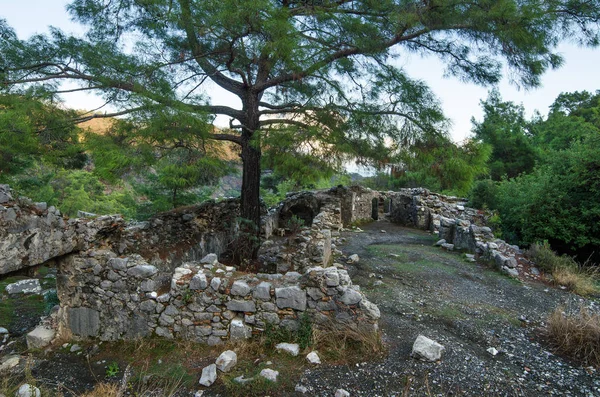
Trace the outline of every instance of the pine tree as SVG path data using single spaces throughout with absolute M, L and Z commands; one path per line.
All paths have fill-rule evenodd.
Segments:
M 197 131 L 203 138 L 232 141 L 240 146 L 243 169 L 240 215 L 255 227 L 248 231 L 257 234 L 260 217 L 259 187 L 262 149 L 278 150 L 292 156 L 310 150 L 325 166 L 336 167 L 347 155 L 361 159 L 384 157 L 390 149 L 421 135 L 436 134 L 447 124 L 438 104 L 424 82 L 413 80 L 392 61 L 409 53 L 437 56 L 447 63 L 447 74 L 481 84 L 495 84 L 501 77 L 503 65 L 509 66 L 518 83 L 525 87 L 537 86 L 544 71 L 561 65 L 562 59 L 554 50 L 562 38 L 575 39 L 586 45 L 598 45 L 599 0 L 475 0 L 471 2 L 448 0 L 75 0 L 68 8 L 74 19 L 90 28 L 85 39 L 71 37 L 55 29 L 49 36 L 36 36 L 22 42 L 5 23 L 0 23 L 0 78 L 3 90 L 14 90 L 34 84 L 40 92 L 51 95 L 62 91 L 58 82 L 67 80 L 80 81 L 82 90 L 96 91 L 117 109 L 116 114 L 151 114 L 154 109 L 165 109 L 184 122 L 219 115 L 230 117 L 230 132 Z M 203 93 L 220 88 L 238 97 L 242 105 L 211 104 Z M 249 255 L 255 255 L 257 246 L 253 243 Z

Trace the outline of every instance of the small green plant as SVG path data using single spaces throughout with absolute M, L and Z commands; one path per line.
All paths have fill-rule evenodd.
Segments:
M 55 306 L 60 304 L 60 302 L 56 290 L 50 290 L 44 294 L 45 308 L 45 313 L 48 315 Z
M 114 377 L 117 375 L 120 370 L 119 365 L 117 362 L 113 361 L 114 362 L 109 363 L 106 369 L 105 375 L 107 378 Z
M 305 224 L 304 220 L 295 215 L 294 215 L 287 221 L 286 228 L 290 230 L 292 234 L 296 234 Z
M 183 303 L 187 305 L 188 304 L 192 302 L 194 297 L 194 292 L 188 288 L 185 288 L 182 293 L 182 299 Z

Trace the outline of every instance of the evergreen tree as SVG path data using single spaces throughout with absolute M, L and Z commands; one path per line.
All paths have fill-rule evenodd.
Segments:
M 277 150 L 282 134 L 287 153 L 303 153 L 308 148 L 334 167 L 347 155 L 363 158 L 385 156 L 390 142 L 400 145 L 421 134 L 433 134 L 446 125 L 438 104 L 424 83 L 412 79 L 391 61 L 410 52 L 440 57 L 448 65 L 448 74 L 484 85 L 498 82 L 504 64 L 524 87 L 538 86 L 540 76 L 546 69 L 560 66 L 562 58 L 554 52 L 561 38 L 575 39 L 586 45 L 598 45 L 599 0 L 551 0 L 547 1 L 477 0 L 468 3 L 456 0 L 309 0 L 76 0 L 68 7 L 74 19 L 90 27 L 85 39 L 70 37 L 55 29 L 49 37 L 36 36 L 26 41 L 18 40 L 6 23 L 0 24 L 0 78 L 4 91 L 34 83 L 43 86 L 46 94 L 61 92 L 58 81 L 79 80 L 82 90 L 97 91 L 122 114 L 166 108 L 183 120 L 220 114 L 231 118 L 231 132 L 197 131 L 204 138 L 232 141 L 240 146 L 243 165 L 241 212 L 250 233 L 258 234 L 260 162 L 263 147 Z M 242 105 L 210 104 L 199 89 L 209 83 L 238 97 Z M 257 245 L 251 243 L 250 256 L 256 253 Z

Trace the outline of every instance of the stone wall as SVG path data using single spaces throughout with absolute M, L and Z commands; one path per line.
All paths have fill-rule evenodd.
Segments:
M 6 185 L 0 185 L 0 274 L 4 274 L 25 268 L 41 264 L 53 258 L 61 256 L 83 249 L 103 239 L 124 224 L 119 216 L 102 216 L 93 220 L 83 219 L 69 219 L 62 216 L 59 210 L 52 206 L 48 207 L 45 203 L 33 203 L 30 199 L 23 197 L 14 198 L 10 188 Z
M 61 259 L 57 288 L 61 304 L 59 314 L 60 334 L 65 336 L 96 337 L 105 340 L 132 339 L 153 335 L 169 338 L 179 337 L 210 344 L 218 344 L 227 339 L 242 339 L 265 330 L 269 324 L 296 330 L 305 315 L 317 326 L 331 323 L 373 331 L 377 329 L 379 311 L 353 284 L 344 269 L 315 267 L 309 269 L 303 274 L 289 272 L 285 274 L 249 274 L 237 272 L 235 268 L 221 265 L 213 253 L 198 262 L 184 263 L 169 274 L 150 264 L 138 255 L 119 257 L 107 250 L 90 250 L 85 253 Z

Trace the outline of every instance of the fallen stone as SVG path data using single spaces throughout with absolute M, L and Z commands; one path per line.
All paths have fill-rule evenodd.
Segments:
M 306 357 L 306 358 L 310 363 L 315 364 L 321 364 L 321 362 L 320 358 L 317 353 L 318 352 L 310 352 Z
M 14 283 L 9 284 L 5 287 L 5 291 L 9 294 L 15 294 L 19 293 L 28 294 L 41 293 L 42 289 L 38 279 L 28 279 L 26 280 L 21 280 Z
M 335 397 L 349 397 L 350 395 L 351 394 L 347 391 L 343 389 L 337 389 L 335 393 Z
M 259 375 L 264 378 L 270 381 L 275 382 L 277 381 L 277 376 L 278 378 L 279 373 L 278 371 L 267 368 L 261 371 Z
M 411 354 L 412 356 L 424 359 L 428 361 L 434 362 L 440 359 L 442 354 L 445 349 L 442 345 L 420 334 L 415 341 L 413 345 L 412 353 Z
M 223 372 L 229 372 L 237 363 L 237 354 L 231 350 L 227 350 L 222 353 L 217 359 L 215 363 L 218 369 Z
M 39 389 L 36 387 L 32 385 L 28 384 L 24 384 L 19 387 L 19 388 L 15 394 L 15 397 L 41 397 L 41 393 Z
M 289 354 L 293 356 L 297 356 L 299 353 L 299 346 L 298 344 L 284 343 L 280 343 L 275 346 L 275 347 L 277 351 L 282 351 Z
M 442 246 L 442 245 L 447 243 L 448 242 L 444 239 L 441 239 L 435 243 L 434 246 Z
M 49 329 L 45 327 L 40 325 L 26 335 L 26 340 L 28 348 L 31 349 L 41 348 L 45 347 L 51 343 L 55 336 L 55 332 L 53 329 Z
M 1 361 L 0 359 L 0 373 L 6 372 L 10 370 L 18 365 L 20 361 L 20 357 L 17 355 L 12 355 L 4 357 Z
M 295 390 L 296 392 L 304 394 L 308 392 L 308 389 L 306 387 L 299 384 L 298 383 L 295 387 Z
M 83 348 L 77 344 L 75 344 L 71 346 L 70 351 L 72 353 L 80 351 Z
M 248 378 L 244 378 L 243 374 L 233 379 L 234 382 L 244 385 L 244 384 L 252 382 L 254 379 L 254 377 Z
M 357 254 L 353 254 L 348 257 L 348 263 L 352 264 L 353 263 L 358 263 L 360 259 L 358 255 Z
M 496 356 L 499 353 L 497 349 L 493 347 L 491 347 L 486 350 L 486 351 L 492 355 L 492 356 Z
M 0 327 L 0 335 L 4 334 L 8 334 L 9 332 L 6 328 L 2 327 Z
M 203 368 L 199 384 L 209 387 L 210 386 L 215 382 L 217 378 L 217 374 L 216 370 L 217 368 L 215 364 L 212 364 L 208 366 Z

